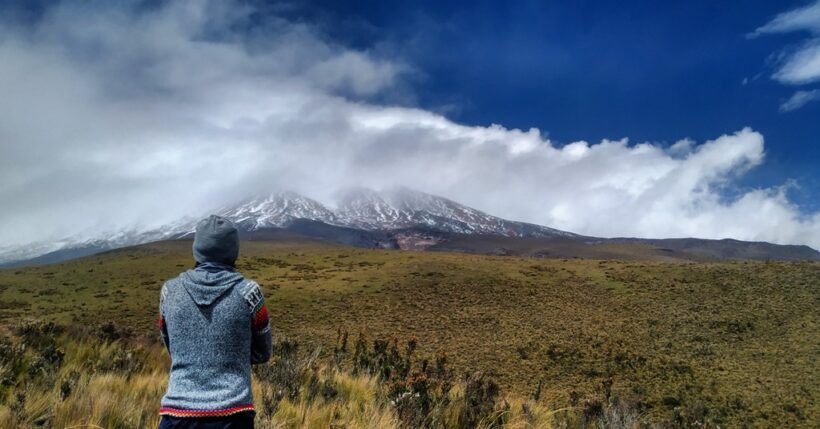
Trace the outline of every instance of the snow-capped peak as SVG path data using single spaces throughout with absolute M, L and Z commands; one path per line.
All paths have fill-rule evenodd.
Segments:
M 335 223 L 335 216 L 332 211 L 317 201 L 289 191 L 285 191 L 247 200 L 236 206 L 221 210 L 218 214 L 232 220 L 241 228 L 247 230 L 255 230 L 263 228 L 283 227 L 295 219 L 307 219 L 320 221 L 328 223 Z
M 218 214 L 232 220 L 243 230 L 253 231 L 264 228 L 287 227 L 294 219 L 305 219 L 323 222 L 328 224 L 372 231 L 384 231 L 420 227 L 446 232 L 470 234 L 491 234 L 507 236 L 531 236 L 535 237 L 568 236 L 572 234 L 537 225 L 509 221 L 463 205 L 448 199 L 403 187 L 389 188 L 380 192 L 365 188 L 358 187 L 344 190 L 338 200 L 337 209 L 333 210 L 317 201 L 293 192 L 280 192 L 244 201 L 237 205 L 220 210 Z
M 352 188 L 345 191 L 339 201 L 336 213 L 338 221 L 347 226 L 368 229 L 385 229 L 386 226 L 400 223 L 406 215 L 385 200 L 378 192 L 365 188 Z
M 448 233 L 477 234 L 490 234 L 506 236 L 547 237 L 572 236 L 576 235 L 543 226 L 505 220 L 441 197 L 403 187 L 394 187 L 379 192 L 365 188 L 351 188 L 342 193 L 337 209 L 333 210 L 315 200 L 290 191 L 278 192 L 254 198 L 217 210 L 216 213 L 233 221 L 243 231 L 253 231 L 268 228 L 288 228 L 294 220 L 303 219 L 321 222 L 332 225 L 391 234 L 400 230 L 420 228 Z M 75 249 L 95 249 L 99 251 L 163 240 L 174 239 L 189 236 L 194 232 L 197 221 L 209 213 L 192 214 L 155 230 L 141 230 L 136 227 L 102 233 L 94 237 L 72 237 L 58 241 L 34 244 L 19 248 L 0 248 L 0 262 L 32 258 L 51 252 L 63 252 Z

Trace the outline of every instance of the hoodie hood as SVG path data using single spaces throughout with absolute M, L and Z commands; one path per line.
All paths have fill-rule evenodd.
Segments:
M 180 277 L 181 282 L 195 303 L 199 306 L 206 306 L 210 305 L 229 290 L 243 281 L 244 277 L 238 272 L 226 270 L 220 271 L 210 271 L 203 269 L 192 269 L 183 273 Z

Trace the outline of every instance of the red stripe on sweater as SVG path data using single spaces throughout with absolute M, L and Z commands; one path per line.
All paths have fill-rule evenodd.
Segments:
M 254 406 L 252 404 L 248 404 L 224 409 L 210 410 L 195 410 L 177 409 L 169 407 L 161 407 L 159 413 L 161 415 L 166 415 L 176 417 L 213 417 L 226 416 L 245 411 L 250 411 L 254 410 Z
M 252 324 L 252 328 L 256 329 L 264 327 L 268 322 L 269 318 L 268 317 L 268 313 L 265 303 L 256 313 L 253 317 Z

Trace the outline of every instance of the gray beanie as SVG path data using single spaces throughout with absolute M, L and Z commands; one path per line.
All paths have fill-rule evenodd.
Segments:
M 239 251 L 239 242 L 238 231 L 235 225 L 228 219 L 216 215 L 212 215 L 207 218 L 202 220 L 197 224 L 193 246 L 193 254 L 196 261 L 201 263 L 208 262 L 216 262 L 231 265 L 233 265 L 238 257 Z

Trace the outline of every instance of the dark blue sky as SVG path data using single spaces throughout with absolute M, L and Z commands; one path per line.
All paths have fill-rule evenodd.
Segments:
M 780 13 L 806 4 L 800 1 L 750 1 L 726 2 L 576 1 L 572 2 L 512 1 L 448 2 L 434 1 L 332 1 L 308 1 L 286 9 L 285 17 L 317 25 L 331 40 L 405 61 L 417 71 L 409 78 L 411 99 L 399 98 L 400 102 L 438 111 L 459 122 L 475 125 L 497 124 L 524 129 L 537 126 L 559 145 L 581 139 L 591 142 L 628 137 L 632 143 L 647 141 L 671 143 L 686 136 L 700 142 L 749 126 L 765 135 L 767 160 L 739 183 L 744 187 L 773 186 L 795 178 L 801 187 L 789 193 L 805 212 L 820 209 L 820 101 L 787 113 L 777 108 L 798 89 L 812 89 L 820 85 L 788 86 L 772 80 L 775 54 L 808 38 L 806 34 L 767 35 L 752 39 L 745 36 Z
M 751 0 L 731 2 L 696 0 L 678 3 L 650 1 L 487 1 L 297 0 L 285 3 L 252 1 L 258 21 L 264 22 L 269 14 L 309 24 L 334 43 L 360 49 L 406 64 L 413 70 L 405 76 L 406 86 L 385 96 L 382 103 L 417 106 L 442 113 L 452 120 L 469 125 L 500 124 L 511 129 L 537 127 L 559 145 L 578 140 L 595 141 L 628 137 L 632 143 L 648 141 L 669 144 L 688 136 L 700 143 L 748 126 L 765 135 L 766 161 L 737 182 L 739 192 L 756 187 L 778 186 L 794 178 L 800 186 L 789 190 L 789 197 L 808 213 L 820 209 L 820 101 L 811 102 L 796 110 L 781 113 L 779 106 L 798 90 L 820 89 L 820 84 L 796 86 L 785 85 L 770 78 L 777 67 L 777 55 L 798 46 L 810 37 L 807 33 L 770 34 L 750 39 L 747 35 L 780 13 L 811 3 L 806 1 Z M 48 1 L 2 3 L 1 12 L 15 14 L 22 23 L 37 17 Z M 149 6 L 163 1 L 148 0 L 143 4 Z
M 820 140 L 820 0 L 713 2 L 565 2 L 505 1 L 458 3 L 441 1 L 219 0 L 185 1 L 159 0 L 0 0 L 0 100 L 0 135 L 12 144 L 0 144 L 1 195 L 15 204 L 0 211 L 3 241 L 20 244 L 71 236 L 80 228 L 89 238 L 106 229 L 158 226 L 231 201 L 240 192 L 249 196 L 286 188 L 329 203 L 347 186 L 389 187 L 400 184 L 451 198 L 493 214 L 597 236 L 734 238 L 820 246 Z M 472 128 L 495 123 L 512 130 L 537 127 L 558 147 L 582 139 L 594 145 L 606 138 L 665 146 L 687 137 L 700 143 L 749 128 L 757 130 L 721 140 L 696 156 L 671 162 L 664 153 L 620 147 L 576 145 L 558 152 L 539 146 L 534 134 Z M 732 177 L 726 170 L 759 161 L 760 135 L 766 138 L 764 164 Z M 445 115 L 463 128 L 408 109 L 380 109 L 378 105 L 417 107 Z M 209 176 L 204 186 L 199 172 L 212 170 L 216 159 L 243 165 Z M 785 199 L 777 190 L 794 183 Z

